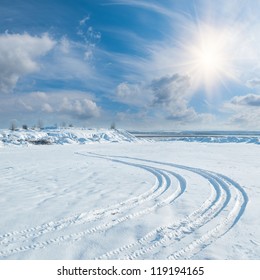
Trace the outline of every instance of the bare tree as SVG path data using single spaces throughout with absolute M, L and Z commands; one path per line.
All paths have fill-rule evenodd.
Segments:
M 115 122 L 112 122 L 111 127 L 110 125 L 110 129 L 115 130 L 116 129 L 116 125 Z
M 10 130 L 15 131 L 17 128 L 17 124 L 16 120 L 12 120 L 10 126 Z
M 38 121 L 37 127 L 42 130 L 44 128 L 44 124 L 42 120 L 40 118 Z

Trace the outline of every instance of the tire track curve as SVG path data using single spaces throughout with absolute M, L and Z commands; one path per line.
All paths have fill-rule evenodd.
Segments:
M 39 236 L 47 233 L 65 228 L 73 224 L 81 224 L 90 222 L 99 219 L 104 218 L 110 215 L 114 215 L 144 202 L 152 198 L 157 195 L 158 190 L 163 187 L 165 179 L 163 174 L 159 171 L 145 166 L 140 166 L 140 167 L 154 175 L 156 179 L 156 181 L 152 188 L 146 192 L 138 196 L 118 203 L 104 208 L 98 209 L 88 212 L 82 212 L 59 220 L 46 223 L 33 227 L 19 231 L 15 231 L 7 233 L 0 235 L 0 244 L 4 244 L 7 245 L 15 241 Z
M 150 213 L 156 209 L 164 206 L 169 203 L 170 203 L 183 193 L 185 189 L 184 180 L 179 175 L 172 173 L 171 177 L 176 175 L 179 185 L 171 195 L 156 203 L 152 206 L 140 211 L 140 210 L 122 217 L 114 218 L 117 215 L 123 213 L 127 210 L 138 207 L 147 201 L 159 197 L 169 189 L 172 183 L 171 179 L 167 172 L 163 170 L 141 164 L 135 164 L 118 160 L 113 161 L 144 169 L 156 176 L 157 182 L 152 189 L 147 192 L 142 194 L 139 196 L 117 204 L 108 208 L 93 211 L 92 216 L 84 212 L 74 216 L 56 221 L 52 221 L 42 225 L 20 231 L 16 231 L 2 235 L 0 238 L 2 239 L 0 244 L 7 246 L 16 242 L 27 241 L 47 233 L 55 231 L 55 232 L 69 226 L 86 223 L 93 221 L 101 220 L 110 216 L 113 215 L 113 220 L 83 231 L 61 236 L 41 242 L 37 242 L 31 245 L 20 246 L 13 248 L 0 251 L 0 257 L 6 257 L 12 254 L 29 250 L 34 249 L 44 248 L 49 245 L 66 241 L 75 241 L 89 234 L 93 234 L 99 232 L 104 231 L 118 224 L 137 217 Z
M 191 242 L 187 245 L 184 244 L 180 249 L 168 255 L 167 259 L 189 259 L 195 256 L 199 252 L 225 234 L 236 225 L 245 211 L 248 200 L 245 190 L 236 182 L 224 175 L 210 171 L 176 164 L 128 157 L 116 156 L 109 156 L 90 153 L 85 154 L 75 153 L 82 156 L 99 158 L 143 169 L 155 176 L 156 181 L 152 188 L 146 192 L 138 196 L 113 205 L 108 207 L 89 212 L 84 212 L 56 221 L 52 221 L 45 224 L 20 231 L 15 231 L 0 236 L 0 243 L 6 247 L 18 242 L 22 243 L 47 233 L 56 232 L 64 228 L 83 224 L 87 224 L 93 221 L 97 222 L 101 221 L 101 224 L 82 231 L 60 236 L 43 241 L 27 245 L 19 244 L 18 246 L 0 251 L 0 257 L 3 258 L 13 254 L 35 249 L 40 249 L 45 248 L 50 245 L 68 241 L 73 242 L 78 240 L 88 235 L 103 232 L 123 222 L 151 213 L 157 209 L 163 207 L 172 203 L 186 191 L 186 179 L 178 173 L 168 169 L 172 167 L 179 170 L 185 170 L 200 176 L 207 180 L 212 190 L 210 196 L 204 201 L 200 207 L 183 219 L 178 221 L 173 221 L 169 225 L 158 227 L 131 244 L 127 244 L 106 253 L 96 259 L 115 259 L 113 258 L 134 259 L 141 258 L 147 254 L 152 253 L 157 249 L 163 246 L 174 246 L 175 242 L 180 242 L 188 236 L 193 234 L 198 229 L 213 221 L 220 219 L 214 227 Z M 146 202 L 156 200 L 153 205 L 141 210 L 137 209 Z M 172 187 L 172 177 L 177 179 L 178 185 L 175 190 Z M 163 168 L 152 167 L 151 164 L 162 165 Z M 125 212 L 133 210 L 133 213 L 125 214 Z M 133 160 L 139 163 L 128 162 Z M 139 164 L 144 161 L 147 164 Z M 102 223 L 103 218 L 107 220 Z M 224 216 L 226 211 L 228 216 Z
M 132 244 L 128 244 L 114 250 L 106 253 L 96 259 L 108 259 L 122 256 L 123 251 L 125 254 L 120 258 L 127 259 L 134 259 L 139 258 L 144 255 L 167 243 L 167 245 L 172 244 L 172 239 L 179 242 L 189 234 L 193 233 L 197 229 L 204 226 L 219 215 L 227 207 L 231 208 L 227 217 L 215 227 L 200 238 L 197 239 L 187 246 L 168 256 L 169 259 L 174 259 L 189 258 L 193 256 L 199 251 L 203 249 L 230 230 L 239 220 L 244 212 L 248 201 L 247 195 L 243 188 L 236 182 L 224 175 L 213 172 L 195 168 L 169 163 L 132 158 L 127 159 L 131 159 L 175 167 L 176 168 L 188 170 L 200 175 L 208 180 L 214 188 L 216 194 L 215 199 L 211 204 L 209 204 L 210 198 L 206 200 L 200 208 L 196 210 L 183 220 L 163 227 L 159 227 L 149 233 Z M 230 190 L 235 189 L 236 195 L 232 196 Z M 234 207 L 228 205 L 234 203 Z
M 214 174 L 218 176 L 219 180 L 223 180 L 229 187 L 235 189 L 235 195 L 233 198 L 232 207 L 227 216 L 222 219 L 215 227 L 207 232 L 199 238 L 195 240 L 185 247 L 175 252 L 167 257 L 169 259 L 190 259 L 219 238 L 224 235 L 232 228 L 233 228 L 242 216 L 246 208 L 248 201 L 248 197 L 246 193 L 242 187 L 237 183 L 228 177 L 218 173 Z
M 211 196 L 207 198 L 199 208 L 194 211 L 189 215 L 183 219 L 179 221 L 174 222 L 166 226 L 159 227 L 150 232 L 146 235 L 135 242 L 116 249 L 105 254 L 99 257 L 98 259 L 102 259 L 111 258 L 115 257 L 115 255 L 119 255 L 128 250 L 128 253 L 121 258 L 126 259 L 134 259 L 140 257 L 145 254 L 164 244 L 169 240 L 174 239 L 179 241 L 183 238 L 188 234 L 192 232 L 196 229 L 202 226 L 215 217 L 225 206 L 228 202 L 230 198 L 229 192 L 225 189 L 223 190 L 217 182 L 211 177 L 207 173 L 199 172 L 199 174 L 208 180 L 212 188 Z M 129 252 L 130 247 L 133 249 Z M 153 243 L 152 240 L 156 240 Z M 140 249 L 135 248 L 139 247 Z

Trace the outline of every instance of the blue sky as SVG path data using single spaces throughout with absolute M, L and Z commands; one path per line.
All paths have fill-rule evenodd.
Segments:
M 260 1 L 244 0 L 217 1 L 205 0 L 161 1 L 149 0 L 47 0 L 43 1 L 31 0 L 0 0 L 1 7 L 0 12 L 0 127 L 8 127 L 14 119 L 18 125 L 26 124 L 33 125 L 40 120 L 46 125 L 59 124 L 63 122 L 77 126 L 98 127 L 109 127 L 113 121 L 119 128 L 143 130 L 212 130 L 260 130 L 260 23 L 259 19 Z

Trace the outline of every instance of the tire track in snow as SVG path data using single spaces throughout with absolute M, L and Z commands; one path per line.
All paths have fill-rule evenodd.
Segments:
M 194 211 L 189 215 L 182 220 L 174 222 L 166 226 L 159 227 L 150 232 L 135 242 L 121 247 L 107 253 L 99 257 L 98 259 L 106 259 L 113 258 L 117 255 L 121 254 L 128 250 L 127 254 L 122 256 L 123 259 L 135 259 L 147 253 L 164 244 L 168 241 L 174 239 L 179 241 L 187 235 L 194 231 L 196 229 L 204 225 L 209 221 L 215 217 L 225 207 L 228 202 L 230 198 L 229 192 L 225 189 L 223 190 L 217 182 L 210 176 L 205 172 L 200 171 L 199 174 L 208 180 L 213 190 L 211 193 L 210 197 L 206 199 L 200 207 Z
M 199 238 L 190 243 L 190 244 L 167 257 L 170 259 L 177 259 L 190 258 L 226 233 L 239 221 L 245 210 L 248 200 L 247 194 L 241 186 L 230 178 L 221 174 L 196 168 L 189 167 L 175 164 L 127 157 L 127 158 L 142 161 L 175 167 L 177 168 L 189 170 L 202 176 L 208 179 L 216 192 L 215 202 L 212 203 L 211 206 L 205 207 L 211 199 L 206 200 L 200 208 L 181 221 L 164 227 L 159 227 L 149 233 L 135 242 L 121 247 L 106 253 L 97 259 L 109 259 L 119 255 L 126 251 L 127 255 L 123 255 L 123 259 L 136 259 L 152 251 L 156 248 L 165 244 L 165 243 L 173 245 L 170 241 L 175 240 L 179 241 L 187 235 L 192 233 L 197 229 L 203 226 L 218 216 L 220 212 L 229 206 L 230 210 L 228 216 L 221 221 L 218 225 Z M 236 195 L 234 196 L 231 195 L 231 189 L 235 189 Z M 230 203 L 235 205 L 233 207 L 228 205 Z M 134 248 L 139 246 L 139 249 Z M 222 192 L 222 195 L 218 195 Z
M 207 232 L 199 238 L 190 243 L 189 245 L 168 256 L 168 259 L 189 259 L 193 257 L 209 245 L 222 236 L 228 232 L 239 220 L 242 216 L 246 208 L 248 201 L 248 197 L 244 189 L 237 183 L 228 177 L 221 174 L 215 173 L 219 180 L 223 180 L 229 187 L 234 189 L 236 194 L 233 198 L 232 204 L 233 204 L 231 209 L 227 217 L 223 218 L 220 223 L 217 224 L 217 226 Z
M 15 231 L 0 235 L 0 244 L 6 244 L 13 242 L 18 240 L 16 239 L 25 239 L 33 237 L 37 237 L 43 234 L 51 232 L 60 229 L 62 229 L 73 224 L 81 224 L 86 223 L 109 216 L 117 214 L 135 207 L 136 205 L 140 205 L 145 202 L 159 195 L 163 188 L 166 181 L 164 175 L 159 169 L 153 168 L 149 168 L 148 166 L 135 164 L 129 164 L 129 165 L 141 168 L 149 172 L 155 176 L 156 181 L 152 188 L 146 192 L 143 193 L 138 196 L 118 203 L 101 209 L 97 209 L 90 212 L 84 212 L 73 215 L 69 217 L 64 218 L 57 221 L 52 221 L 38 226 L 23 230 L 19 231 Z M 13 236 L 20 236 L 14 240 Z
M 84 213 L 67 218 L 54 222 L 47 223 L 42 225 L 20 231 L 8 233 L 0 236 L 1 240 L 0 244 L 8 245 L 20 241 L 25 241 L 24 242 L 37 237 L 41 235 L 62 229 L 65 227 L 78 224 L 86 223 L 113 215 L 119 214 L 124 211 L 131 209 L 136 206 L 137 207 L 149 200 L 159 197 L 169 189 L 172 182 L 167 172 L 167 171 L 141 164 L 135 164 L 118 160 L 113 160 L 113 161 L 141 168 L 149 171 L 156 176 L 158 183 L 149 191 L 139 196 L 138 199 L 130 199 L 122 203 L 123 202 L 117 204 L 112 207 L 100 210 L 99 211 L 102 215 L 96 218 L 97 213 L 95 210 L 94 217 L 87 214 L 87 219 Z M 181 176 L 177 174 L 169 172 L 171 175 L 176 176 L 177 180 L 179 180 L 179 186 L 172 194 L 165 199 L 156 203 L 152 206 L 140 211 L 135 212 L 91 228 L 83 231 L 62 236 L 56 238 L 41 242 L 34 243 L 33 245 L 21 246 L 14 248 L 0 251 L 0 257 L 5 257 L 15 253 L 27 251 L 31 249 L 35 249 L 44 248 L 49 245 L 66 241 L 68 240 L 75 241 L 89 234 L 93 234 L 97 232 L 104 231 L 118 224 L 126 221 L 130 219 L 136 218 L 149 213 L 174 201 L 179 196 L 185 191 L 184 179 L 181 180 Z M 118 213 L 111 213 L 111 211 L 115 211 L 116 209 Z
M 245 210 L 248 199 L 244 190 L 235 182 L 223 175 L 200 169 L 168 163 L 132 158 L 126 158 L 169 166 L 190 171 L 207 178 L 214 190 L 209 198 L 202 204 L 200 208 L 196 210 L 183 220 L 166 227 L 159 227 L 146 235 L 133 244 L 126 245 L 113 251 L 104 254 L 101 258 L 112 258 L 124 251 L 128 254 L 123 257 L 130 259 L 137 258 L 172 240 L 180 241 L 183 238 L 192 233 L 198 228 L 203 226 L 210 221 L 218 216 L 221 211 L 226 208 L 231 199 L 235 204 L 234 208 L 230 211 L 227 218 L 224 223 L 220 224 L 187 246 L 170 255 L 168 259 L 188 258 L 192 257 L 199 250 L 201 250 L 218 238 L 225 234 L 229 230 L 238 222 Z M 26 246 L 22 246 L 12 249 L 0 252 L 0 256 L 8 256 L 8 255 L 34 249 L 44 248 L 49 245 L 66 241 L 75 241 L 80 239 L 88 234 L 92 234 L 100 231 L 104 231 L 116 225 L 117 224 L 153 211 L 157 207 L 162 207 L 173 201 L 184 192 L 186 185 L 184 186 L 185 179 L 179 174 L 164 169 L 160 169 L 162 173 L 169 173 L 177 178 L 180 184 L 179 191 L 175 190 L 175 197 L 171 200 L 166 198 L 165 201 L 157 203 L 155 207 L 154 206 L 134 214 L 130 214 L 108 223 L 80 232 L 62 236 L 45 241 Z M 131 163 L 122 161 L 105 156 L 99 154 L 99 157 L 109 159 L 123 164 L 134 165 Z M 230 188 L 236 189 L 238 199 L 231 196 Z M 170 177 L 164 181 L 169 183 L 165 187 L 163 193 L 169 189 L 171 181 Z M 145 165 L 135 164 L 136 167 L 156 168 Z M 131 250 L 136 246 L 142 247 L 138 250 Z M 155 235 L 158 240 L 150 241 Z M 223 232 L 223 225 L 225 225 L 225 229 Z

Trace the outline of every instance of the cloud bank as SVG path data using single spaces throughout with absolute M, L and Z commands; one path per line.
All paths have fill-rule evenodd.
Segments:
M 253 130 L 258 130 L 260 125 L 260 95 L 254 94 L 246 94 L 248 95 L 240 96 L 235 96 L 230 100 L 224 104 L 224 108 L 225 112 L 230 113 L 231 115 L 229 119 L 229 124 L 234 125 L 238 127 L 245 127 L 245 126 Z
M 137 84 L 130 84 L 126 82 L 119 84 L 116 89 L 115 99 L 122 103 L 135 106 L 138 113 L 124 112 L 118 113 L 119 119 L 136 118 L 148 119 L 155 118 L 161 122 L 174 123 L 188 126 L 196 122 L 203 123 L 211 122 L 214 117 L 210 114 L 204 114 L 196 112 L 194 108 L 189 105 L 192 95 L 190 89 L 190 77 L 187 75 L 183 75 L 176 73 L 175 74 L 162 76 L 158 78 L 145 82 Z
M 13 118 L 17 118 L 17 112 L 22 115 L 24 119 L 29 119 L 33 116 L 44 119 L 51 117 L 57 121 L 60 119 L 67 120 L 86 120 L 99 117 L 101 112 L 101 108 L 97 104 L 94 99 L 91 95 L 85 92 L 69 91 L 60 91 L 58 92 L 34 92 L 27 94 L 23 94 L 18 96 L 10 95 L 4 96 L 0 105 L 0 113 L 8 116 L 9 114 L 9 119 Z

